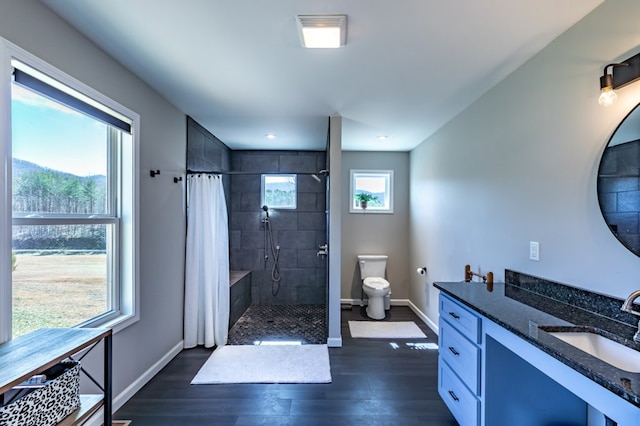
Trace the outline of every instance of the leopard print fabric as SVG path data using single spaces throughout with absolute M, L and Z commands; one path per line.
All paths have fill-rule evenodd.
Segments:
M 33 391 L 12 403 L 0 408 L 0 426 L 54 426 L 74 411 L 80 406 L 79 387 L 80 363 L 62 363 L 72 366 L 56 379 Z

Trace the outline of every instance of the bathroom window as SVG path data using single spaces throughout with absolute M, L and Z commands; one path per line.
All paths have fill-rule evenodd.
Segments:
M 393 170 L 351 170 L 350 175 L 351 179 L 350 194 L 350 213 L 393 213 Z M 366 203 L 361 202 L 366 200 Z
M 296 174 L 263 174 L 261 188 L 262 197 L 261 204 L 274 209 L 295 209 L 297 204 Z
M 0 300 L 0 342 L 45 327 L 108 326 L 119 329 L 137 320 L 137 281 L 135 273 L 137 214 L 135 210 L 137 115 L 56 69 L 23 51 L 15 51 L 8 45 L 9 55 L 5 55 L 0 44 L 0 58 L 15 54 L 11 61 L 12 76 L 1 83 L 10 97 L 9 112 L 3 115 L 11 119 L 12 133 L 0 133 L 0 157 L 12 163 L 12 179 L 6 189 L 11 202 L 0 206 L 1 216 L 8 220 L 0 225 L 11 230 L 11 246 L 0 243 L 0 255 L 11 260 L 9 273 L 1 270 L 0 294 L 9 294 L 13 297 Z

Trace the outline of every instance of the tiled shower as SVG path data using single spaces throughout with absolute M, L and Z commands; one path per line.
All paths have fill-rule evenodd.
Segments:
M 279 260 L 280 282 L 273 282 L 272 277 L 273 256 L 269 253 L 268 261 L 264 263 L 265 235 L 264 212 L 261 208 L 261 173 L 275 172 L 290 173 L 317 171 L 325 168 L 325 152 L 256 151 L 232 151 L 232 170 L 242 172 L 257 172 L 253 174 L 231 176 L 230 237 L 230 269 L 251 271 L 253 304 L 326 304 L 326 286 L 325 259 L 318 256 L 319 246 L 326 243 L 326 218 L 325 209 L 326 189 L 324 179 L 320 183 L 307 174 L 297 176 L 297 208 L 293 210 L 269 210 L 273 239 L 280 248 Z
M 213 135 L 192 119 L 188 117 L 187 170 L 235 172 L 223 176 L 229 218 L 230 270 L 251 271 L 251 292 L 236 292 L 252 300 L 242 302 L 258 305 L 326 305 L 326 258 L 317 255 L 320 245 L 326 244 L 326 178 L 322 176 L 320 183 L 309 174 L 326 169 L 326 153 L 322 151 L 232 151 Z M 272 279 L 273 257 L 270 252 L 268 262 L 264 261 L 265 240 L 261 195 L 261 173 L 307 173 L 297 175 L 297 208 L 293 210 L 269 210 L 273 238 L 276 245 L 280 246 L 279 263 L 281 280 L 275 284 Z

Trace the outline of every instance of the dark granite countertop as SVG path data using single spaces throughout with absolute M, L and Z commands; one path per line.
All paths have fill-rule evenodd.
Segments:
M 435 282 L 434 286 L 446 294 L 490 320 L 510 331 L 590 379 L 636 406 L 640 408 L 640 373 L 631 373 L 617 368 L 568 344 L 546 332 L 549 331 L 591 331 L 616 341 L 634 349 L 640 351 L 640 344 L 633 342 L 632 337 L 635 331 L 633 327 L 615 320 L 552 299 L 514 285 L 502 283 L 494 283 L 491 288 L 487 284 L 476 282 Z

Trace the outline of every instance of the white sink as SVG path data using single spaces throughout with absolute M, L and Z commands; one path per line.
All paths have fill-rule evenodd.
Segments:
M 635 373 L 640 373 L 640 352 L 597 334 L 588 332 L 550 332 L 550 334 L 587 353 L 624 371 Z

